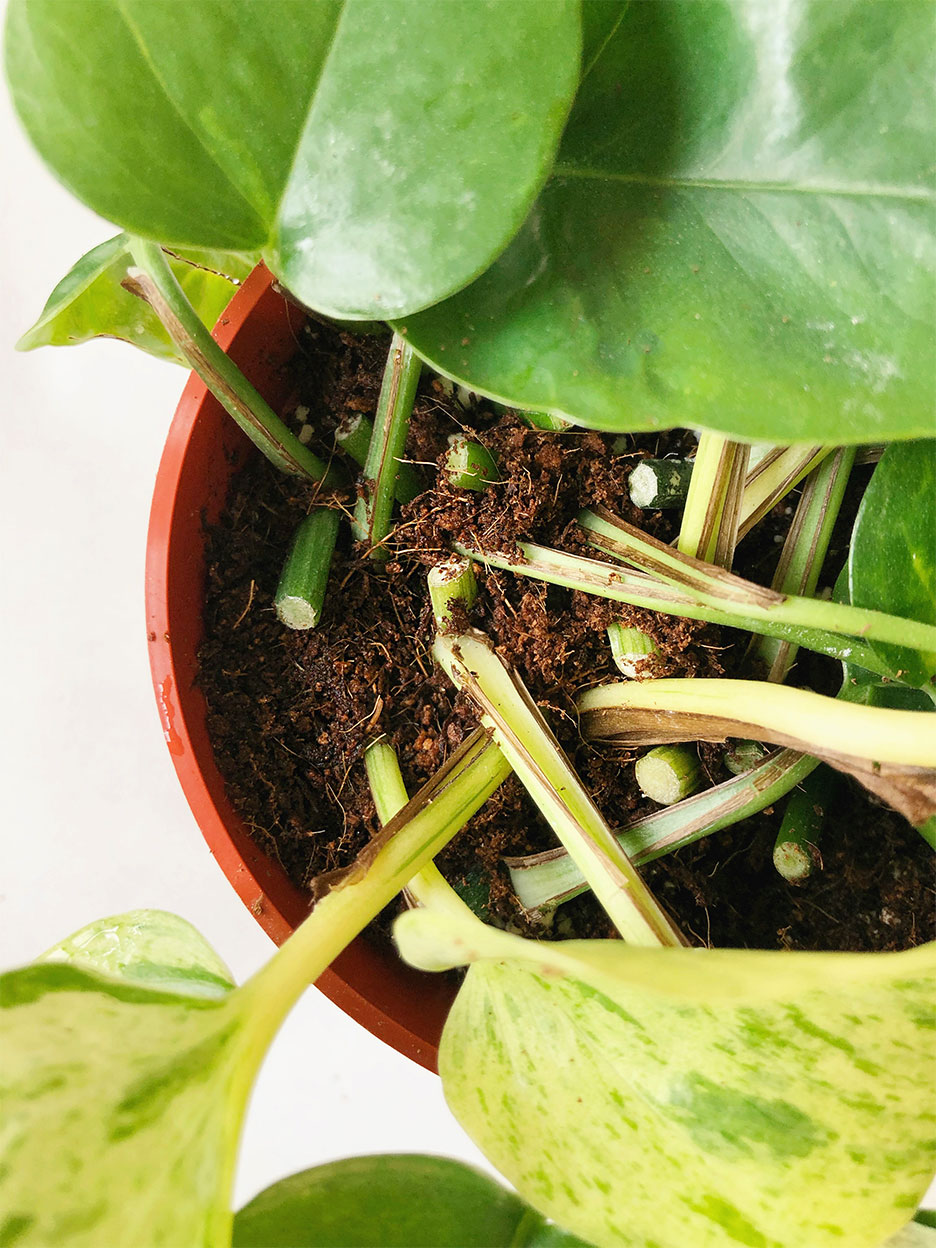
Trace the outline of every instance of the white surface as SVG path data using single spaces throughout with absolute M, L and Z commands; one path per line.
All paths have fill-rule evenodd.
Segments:
M 89 920 L 142 906 L 172 909 L 198 926 L 242 981 L 272 952 L 272 947 L 211 858 L 179 789 L 162 737 L 149 678 L 143 599 L 144 550 L 150 497 L 165 434 L 186 375 L 119 342 L 103 342 L 17 354 L 12 344 L 38 314 L 53 286 L 83 252 L 117 232 L 78 204 L 46 173 L 20 132 L 4 90 L 0 90 L 0 137 L 5 185 L 0 210 L 0 351 L 2 355 L 2 440 L 0 487 L 3 563 L 0 643 L 3 665 L 2 775 L 4 796 L 0 882 L 0 968 L 21 964 Z M 439 1080 L 372 1037 L 312 989 L 289 1018 L 266 1063 L 249 1111 L 237 1187 L 238 1204 L 278 1177 L 339 1156 L 387 1151 L 419 1151 L 482 1160 L 444 1105 Z

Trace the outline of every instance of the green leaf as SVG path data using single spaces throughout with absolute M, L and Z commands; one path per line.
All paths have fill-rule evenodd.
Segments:
M 933 428 L 931 330 L 936 312 L 933 235 L 934 49 L 931 8 L 913 0 L 787 0 L 782 4 L 753 4 L 737 0 L 697 0 L 693 3 L 632 3 L 581 86 L 551 178 L 515 241 L 481 280 L 435 309 L 397 323 L 424 359 L 461 382 L 501 400 L 611 430 L 698 426 L 749 440 L 851 443 L 885 437 L 925 437 Z
M 71 1248 L 124 1244 L 165 1245 L 178 1248 L 223 1244 L 230 1232 L 229 1194 L 237 1140 L 247 1089 L 239 1075 L 241 1061 L 239 996 L 233 992 L 222 998 L 155 990 L 67 965 L 45 963 L 0 976 L 0 1093 L 4 1106 L 5 1131 L 0 1156 L 0 1243 L 18 1246 L 66 1244 Z
M 543 1218 L 487 1175 L 461 1163 L 443 1158 L 417 1155 L 384 1155 L 345 1159 L 296 1174 L 265 1189 L 235 1216 L 233 1241 L 235 1248 L 415 1248 L 585 1248 L 581 1241 L 545 1224 Z
M 151 988 L 201 996 L 222 997 L 235 985 L 230 971 L 209 944 L 191 924 L 172 913 L 155 910 L 138 910 L 92 922 L 46 952 L 38 962 L 68 962 L 83 969 Z
M 11 0 L 7 25 L 7 73 L 19 115 L 41 156 L 80 199 L 130 232 L 172 244 L 264 252 L 273 271 L 307 304 L 335 316 L 382 319 L 420 309 L 459 289 L 485 269 L 519 229 L 551 166 L 578 79 L 581 38 L 578 0 L 535 5 L 525 0 L 450 0 L 444 5 L 357 0 L 266 4 L 237 0 L 179 4 L 171 0 L 97 0 L 91 22 L 85 0 Z
M 125 235 L 118 235 L 85 254 L 53 290 L 38 321 L 18 340 L 17 349 L 27 350 L 46 345 L 75 345 L 97 337 L 120 338 L 153 355 L 188 367 L 176 350 L 158 318 L 146 302 L 126 291 L 121 284 L 132 262 Z M 179 250 L 169 263 L 200 320 L 211 330 L 236 290 L 238 282 L 248 275 L 256 259 L 234 253 Z
M 923 623 L 936 623 L 936 439 L 888 446 L 865 493 L 853 531 L 848 564 L 848 593 L 853 605 L 885 610 Z M 876 654 L 887 663 L 896 678 L 919 687 L 927 685 L 936 693 L 936 656 L 877 642 L 871 644 Z
M 428 970 L 473 963 L 444 1029 L 439 1066 L 448 1103 L 471 1137 L 526 1200 L 571 1231 L 604 1246 L 653 1244 L 658 1248 L 781 1248 L 808 1244 L 810 1248 L 876 1248 L 914 1214 L 936 1162 L 936 1117 L 930 1104 L 936 944 L 888 955 L 802 954 L 719 950 L 643 949 L 611 941 L 537 943 L 425 909 L 401 916 L 394 931 L 405 958 Z

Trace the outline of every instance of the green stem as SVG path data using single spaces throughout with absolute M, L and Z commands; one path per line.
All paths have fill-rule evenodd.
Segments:
M 380 739 L 367 747 L 364 758 L 370 788 L 381 824 L 386 824 L 406 806 L 409 800 L 396 752 L 385 739 Z M 418 904 L 440 909 L 466 917 L 472 913 L 450 885 L 433 862 L 429 862 L 407 883 L 405 891 Z M 492 778 L 498 774 L 496 770 L 492 774 Z
M 449 483 L 453 488 L 481 492 L 489 485 L 499 480 L 499 475 L 494 457 L 481 443 L 462 434 L 456 434 L 449 438 L 450 445 L 444 461 L 443 471 Z
M 369 450 L 372 442 L 374 429 L 373 422 L 361 413 L 356 413 L 343 419 L 335 432 L 335 441 L 344 452 L 362 468 L 366 465 Z M 406 504 L 419 495 L 425 488 L 418 472 L 411 463 L 400 461 L 394 486 L 394 498 L 402 504 Z
M 723 761 L 726 768 L 735 776 L 740 775 L 759 765 L 768 752 L 766 747 L 761 743 L 747 739 L 739 739 L 732 742 L 731 746 L 724 754 Z
M 314 910 L 274 957 L 238 991 L 257 996 L 257 1007 L 252 1012 L 251 1049 L 262 1053 L 296 1000 L 364 928 L 452 838 L 477 811 L 511 771 L 499 751 L 481 730 L 475 732 L 365 849 L 356 862 L 315 905 Z
M 428 572 L 427 581 L 430 599 L 437 628 L 444 632 L 453 626 L 454 618 L 453 607 L 460 604 L 467 611 L 478 597 L 477 582 L 471 561 L 463 558 L 454 558 L 435 566 Z
M 745 481 L 740 512 L 738 537 L 739 541 L 834 449 L 828 446 L 808 446 L 798 445 L 790 447 L 774 447 L 748 473 Z
M 679 507 L 685 502 L 693 471 L 693 461 L 677 459 L 646 459 L 638 463 L 632 470 L 628 479 L 628 491 L 632 503 L 642 509 L 665 509 Z
M 677 544 L 678 551 L 728 568 L 731 564 L 737 536 L 742 494 L 750 450 L 749 446 L 728 439 L 716 433 L 704 432 L 700 437 Z
M 717 598 L 718 585 L 713 585 L 712 600 L 716 605 L 709 606 L 685 590 L 660 581 L 649 575 L 623 569 L 618 565 L 569 554 L 531 543 L 520 542 L 519 547 L 523 563 L 499 554 L 485 552 L 456 543 L 454 548 L 460 553 L 487 566 L 585 593 L 667 614 L 719 624 L 750 632 L 788 639 L 801 646 L 888 677 L 892 672 L 869 645 L 850 634 L 780 618 L 766 610 L 752 614 L 750 606 L 739 602 L 729 592 Z M 876 617 L 884 618 L 897 628 L 903 621 L 874 612 L 852 608 L 859 613 L 849 617 L 849 622 L 859 633 L 873 626 Z M 818 603 L 819 610 L 831 604 Z
M 138 268 L 128 271 L 128 282 L 152 307 L 179 352 L 248 437 L 276 467 L 288 473 L 335 485 L 338 477 L 290 431 L 217 343 L 199 319 L 173 273 L 164 252 L 158 244 L 132 236 L 129 241 L 129 249 Z
M 669 807 L 638 820 L 614 835 L 635 866 L 645 864 L 734 824 L 769 807 L 804 780 L 818 764 L 818 760 L 791 750 L 779 750 L 772 753 L 752 770 Z M 533 910 L 558 905 L 585 891 L 588 887 L 581 872 L 563 848 L 535 855 L 506 859 L 513 887 L 523 908 Z
M 811 875 L 819 859 L 818 846 L 827 812 L 839 789 L 841 781 L 837 773 L 823 766 L 811 774 L 802 785 L 793 791 L 786 806 L 773 851 L 773 862 L 778 873 L 790 882 L 800 883 Z
M 433 655 L 457 686 L 473 699 L 504 755 L 585 876 L 599 900 L 627 942 L 644 945 L 681 945 L 683 940 L 618 845 L 592 799 L 582 785 L 519 677 L 502 663 L 485 637 L 475 633 L 437 637 Z
M 404 452 L 409 422 L 421 372 L 421 362 L 403 336 L 394 333 L 383 378 L 374 430 L 363 471 L 365 492 L 356 504 L 352 528 L 356 539 L 368 544 L 370 557 L 376 560 L 387 560 L 389 553 L 385 541 L 390 531 L 396 481 L 401 457 Z
M 651 637 L 637 629 L 626 627 L 617 621 L 608 626 L 607 633 L 614 662 L 623 675 L 630 679 L 637 679 L 647 674 L 648 660 L 654 655 L 659 653 L 658 647 Z
M 838 758 L 867 760 L 876 770 L 887 764 L 904 769 L 936 767 L 936 717 L 928 712 L 896 710 L 848 703 L 806 690 L 755 681 L 698 678 L 613 683 L 585 691 L 577 701 L 585 737 L 631 744 L 747 736 L 803 750 L 831 760 Z
M 815 591 L 854 462 L 856 447 L 846 447 L 826 456 L 815 470 L 809 475 L 784 544 L 771 588 L 785 595 L 800 595 L 811 599 Z M 798 649 L 793 643 L 773 638 L 757 637 L 748 649 L 748 659 L 765 670 L 768 681 L 783 682 L 793 663 Z
M 752 620 L 772 621 L 806 629 L 822 630 L 867 641 L 887 642 L 927 652 L 936 651 L 936 626 L 834 602 L 780 594 L 674 550 L 602 509 L 580 513 L 579 523 L 589 543 L 651 574 L 654 578 L 684 591 L 700 604 L 717 608 L 732 600 Z
M 639 787 L 646 797 L 662 805 L 673 805 L 690 796 L 701 785 L 704 775 L 696 750 L 688 746 L 674 745 L 664 745 L 651 750 L 635 763 L 635 778 Z
M 517 411 L 517 414 L 525 424 L 532 428 L 548 432 L 564 432 L 573 427 L 569 420 L 543 412 L 529 411 Z
M 295 629 L 313 629 L 320 620 L 339 524 L 339 512 L 326 508 L 315 508 L 301 523 L 296 530 L 281 575 L 274 600 L 275 610 L 280 621 L 288 627 Z

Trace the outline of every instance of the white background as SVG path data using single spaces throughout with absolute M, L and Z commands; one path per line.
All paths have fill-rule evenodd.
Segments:
M 242 981 L 268 957 L 273 947 L 214 863 L 179 789 L 159 725 L 149 675 L 143 601 L 144 552 L 150 499 L 162 445 L 186 375 L 121 343 L 107 341 L 17 354 L 12 344 L 38 315 L 51 289 L 82 254 L 117 231 L 73 200 L 43 168 L 19 129 L 5 90 L 0 87 L 0 144 L 4 188 L 0 202 L 0 524 L 3 533 L 0 596 L 2 815 L 0 822 L 0 969 L 24 963 L 89 920 L 140 907 L 171 909 L 196 924 Z M 275 1179 L 329 1159 L 377 1152 L 430 1152 L 486 1164 L 446 1110 L 438 1079 L 373 1038 L 312 988 L 290 1016 L 267 1059 L 249 1110 L 236 1189 L 238 1206 Z M 936 1207 L 936 1184 L 926 1202 Z
M 187 375 L 112 340 L 16 354 L 12 344 L 35 319 L 54 285 L 82 254 L 117 231 L 74 201 L 42 167 L 16 123 L 5 89 L 0 88 L 0 144 L 4 186 L 0 208 L 0 422 L 0 523 L 2 530 L 0 625 L 2 808 L 0 856 L 0 968 L 22 964 L 89 920 L 140 907 L 171 909 L 195 924 L 243 981 L 274 949 L 210 856 L 179 788 L 160 729 L 149 675 L 143 599 L 145 542 L 151 492 L 168 424 Z M 482 1162 L 444 1104 L 438 1079 L 372 1037 L 311 988 L 286 1023 L 267 1060 L 249 1111 L 237 1186 L 238 1204 L 281 1176 L 342 1155 L 419 1150 Z

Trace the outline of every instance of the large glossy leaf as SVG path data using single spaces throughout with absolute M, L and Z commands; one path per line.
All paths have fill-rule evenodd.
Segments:
M 594 1243 L 662 1248 L 787 1248 L 794 1246 L 876 1248 L 912 1216 L 936 1163 L 936 1118 L 930 1097 L 936 944 L 897 955 L 804 954 L 638 948 L 614 941 L 537 943 L 427 910 L 400 917 L 395 932 L 405 957 L 428 970 L 473 962 L 442 1034 L 440 1069 L 449 1105 L 476 1143 L 532 1205 Z
M 182 1248 L 225 1243 L 230 1228 L 229 1195 L 236 1146 L 249 1080 L 243 1079 L 245 1015 L 242 995 L 227 989 L 223 964 L 191 927 L 172 916 L 136 912 L 84 928 L 45 956 L 54 959 L 0 977 L 0 1079 L 5 1125 L 0 1153 L 0 1243 L 20 1246 L 142 1244 Z
M 933 430 L 934 204 L 932 159 L 936 113 L 932 8 L 920 0 L 696 0 L 692 3 L 622 4 L 623 19 L 582 84 L 551 179 L 518 237 L 487 274 L 452 300 L 402 323 L 425 359 L 472 387 L 519 406 L 545 410 L 605 429 L 642 429 L 686 425 L 717 429 L 748 440 L 851 442 L 883 436 L 921 438 Z
M 848 591 L 852 604 L 887 611 L 926 623 L 936 623 L 936 441 L 930 440 L 890 446 L 885 452 L 864 495 L 853 532 L 848 562 Z M 936 697 L 936 654 L 922 654 L 908 649 L 874 643 L 874 650 L 903 682 L 919 686 L 927 685 Z
M 37 149 L 62 180 L 86 203 L 130 231 L 172 244 L 265 251 L 272 268 L 305 303 L 336 316 L 368 318 L 406 314 L 454 292 L 485 269 L 518 230 L 551 165 L 579 74 L 580 25 L 578 0 L 449 0 L 443 5 L 411 0 L 318 0 L 314 3 L 259 3 L 254 0 L 96 0 L 91 21 L 86 0 L 10 0 L 6 46 L 7 70 L 17 109 Z
M 37 322 L 22 336 L 16 346 L 23 351 L 46 345 L 76 345 L 97 337 L 120 338 L 155 356 L 189 367 L 176 350 L 165 329 L 148 304 L 123 288 L 122 283 L 132 262 L 125 235 L 118 235 L 85 254 L 53 290 Z M 179 250 L 169 262 L 196 314 L 208 328 L 212 328 L 236 290 L 238 282 L 248 275 L 256 259 L 232 253 Z
M 380 1155 L 341 1160 L 300 1173 L 268 1187 L 235 1216 L 233 1242 L 236 1248 L 394 1248 L 589 1248 L 581 1241 L 545 1224 L 544 1219 L 515 1195 L 478 1170 L 445 1158 L 415 1155 Z

